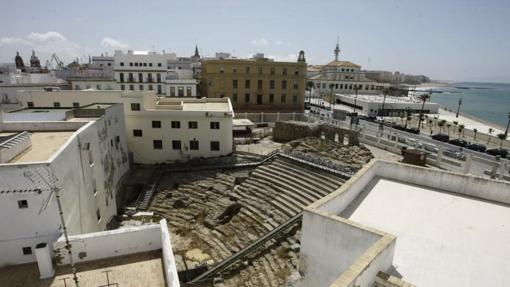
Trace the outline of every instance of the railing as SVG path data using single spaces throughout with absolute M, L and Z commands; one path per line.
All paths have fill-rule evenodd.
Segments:
M 279 156 L 292 160 L 296 162 L 310 166 L 327 172 L 338 176 L 346 180 L 352 177 L 353 173 L 345 171 L 341 165 L 337 164 L 332 161 L 325 159 L 312 155 L 299 152 L 279 152 L 278 155 Z

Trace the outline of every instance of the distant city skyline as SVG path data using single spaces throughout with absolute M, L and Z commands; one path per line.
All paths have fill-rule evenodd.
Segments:
M 258 52 L 276 60 L 296 61 L 300 50 L 304 50 L 308 64 L 324 64 L 334 59 L 333 50 L 340 36 L 340 60 L 348 60 L 361 65 L 363 69 L 397 71 L 410 74 L 423 74 L 438 80 L 496 82 L 510 83 L 510 39 L 508 35 L 510 2 L 501 0 L 487 1 L 458 0 L 446 1 L 274 1 L 198 1 L 194 0 L 177 2 L 163 1 L 89 1 L 85 2 L 49 1 L 4 0 L 0 12 L 0 22 L 3 28 L 0 34 L 0 63 L 13 62 L 17 50 L 27 63 L 32 49 L 35 50 L 43 64 L 55 53 L 68 64 L 75 57 L 88 62 L 88 57 L 107 52 L 112 56 L 114 50 L 149 50 L 173 52 L 180 56 L 192 56 L 196 44 L 202 56 L 213 56 L 215 52 L 227 52 L 237 57 L 244 58 Z

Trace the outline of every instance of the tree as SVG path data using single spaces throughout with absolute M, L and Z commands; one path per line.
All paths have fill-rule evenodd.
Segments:
M 478 130 L 475 128 L 473 129 L 474 135 L 474 140 L 476 143 L 476 139 Z
M 502 149 L 503 142 L 506 138 L 508 136 L 503 133 L 499 134 L 497 136 L 500 140 L 500 147 L 498 148 Z
M 399 117 L 401 120 L 401 124 L 405 123 L 404 122 L 405 114 L 402 112 L 399 113 Z
M 450 123 L 446 123 L 447 130 L 448 132 L 448 136 L 450 136 L 450 130 L 451 124 Z
M 488 131 L 489 136 L 488 139 L 487 144 L 489 144 L 492 134 L 494 131 L 494 129 L 493 128 L 489 128 Z
M 428 123 L 430 132 L 432 132 L 432 125 L 433 121 L 430 119 L 429 118 Z
M 459 140 L 464 130 L 464 127 L 466 127 L 462 124 L 458 126 Z

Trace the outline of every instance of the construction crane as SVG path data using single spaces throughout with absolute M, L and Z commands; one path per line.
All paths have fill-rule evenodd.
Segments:
M 64 68 L 65 65 L 63 61 L 61 61 L 59 57 L 54 53 L 53 52 L 50 62 L 50 63 L 53 68 L 53 62 L 55 62 L 57 66 L 57 68 L 61 68 L 60 69 Z

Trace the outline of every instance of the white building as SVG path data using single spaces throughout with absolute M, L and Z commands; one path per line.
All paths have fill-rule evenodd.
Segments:
M 0 121 L 0 212 L 0 266 L 26 263 L 35 261 L 35 246 L 41 243 L 50 245 L 60 237 L 64 229 L 58 214 L 62 211 L 69 234 L 79 234 L 106 230 L 117 210 L 116 198 L 121 180 L 129 168 L 123 107 L 119 104 L 89 105 L 79 109 L 24 109 L 7 113 Z M 60 197 L 61 209 L 56 201 Z
M 313 82 L 316 96 L 320 96 L 331 95 L 332 93 L 349 93 L 354 94 L 357 90 L 359 93 L 372 94 L 380 94 L 382 89 L 389 86 L 389 84 L 380 83 L 366 78 L 364 70 L 363 72 L 360 66 L 349 61 L 340 61 L 339 58 L 340 51 L 338 42 L 335 51 L 335 60 L 325 65 L 320 67 L 320 72 L 314 71 L 318 66 L 315 66 L 308 80 Z
M 90 91 L 40 91 L 28 93 L 20 93 L 19 100 L 24 107 L 46 107 L 51 106 L 68 107 L 88 105 L 94 103 L 123 103 L 126 120 L 126 131 L 129 150 L 135 163 L 164 163 L 178 161 L 186 161 L 193 158 L 204 158 L 222 156 L 232 153 L 233 147 L 232 128 L 233 110 L 230 100 L 226 98 L 203 98 L 199 99 L 187 98 L 177 99 L 158 97 L 152 92 Z
M 399 97 L 363 94 L 356 95 L 348 94 L 336 94 L 336 103 L 352 108 L 354 111 L 354 107 L 358 113 L 373 117 L 378 116 L 391 116 L 396 117 L 403 113 L 407 113 L 412 114 L 417 113 L 421 113 L 422 105 L 424 114 L 437 114 L 439 109 L 440 105 L 436 103 L 427 102 L 423 106 L 423 102 L 418 102 L 408 97 Z
M 193 70 L 169 70 L 166 77 L 166 93 L 165 93 L 167 97 L 197 97 L 197 89 L 198 81 L 193 78 Z

